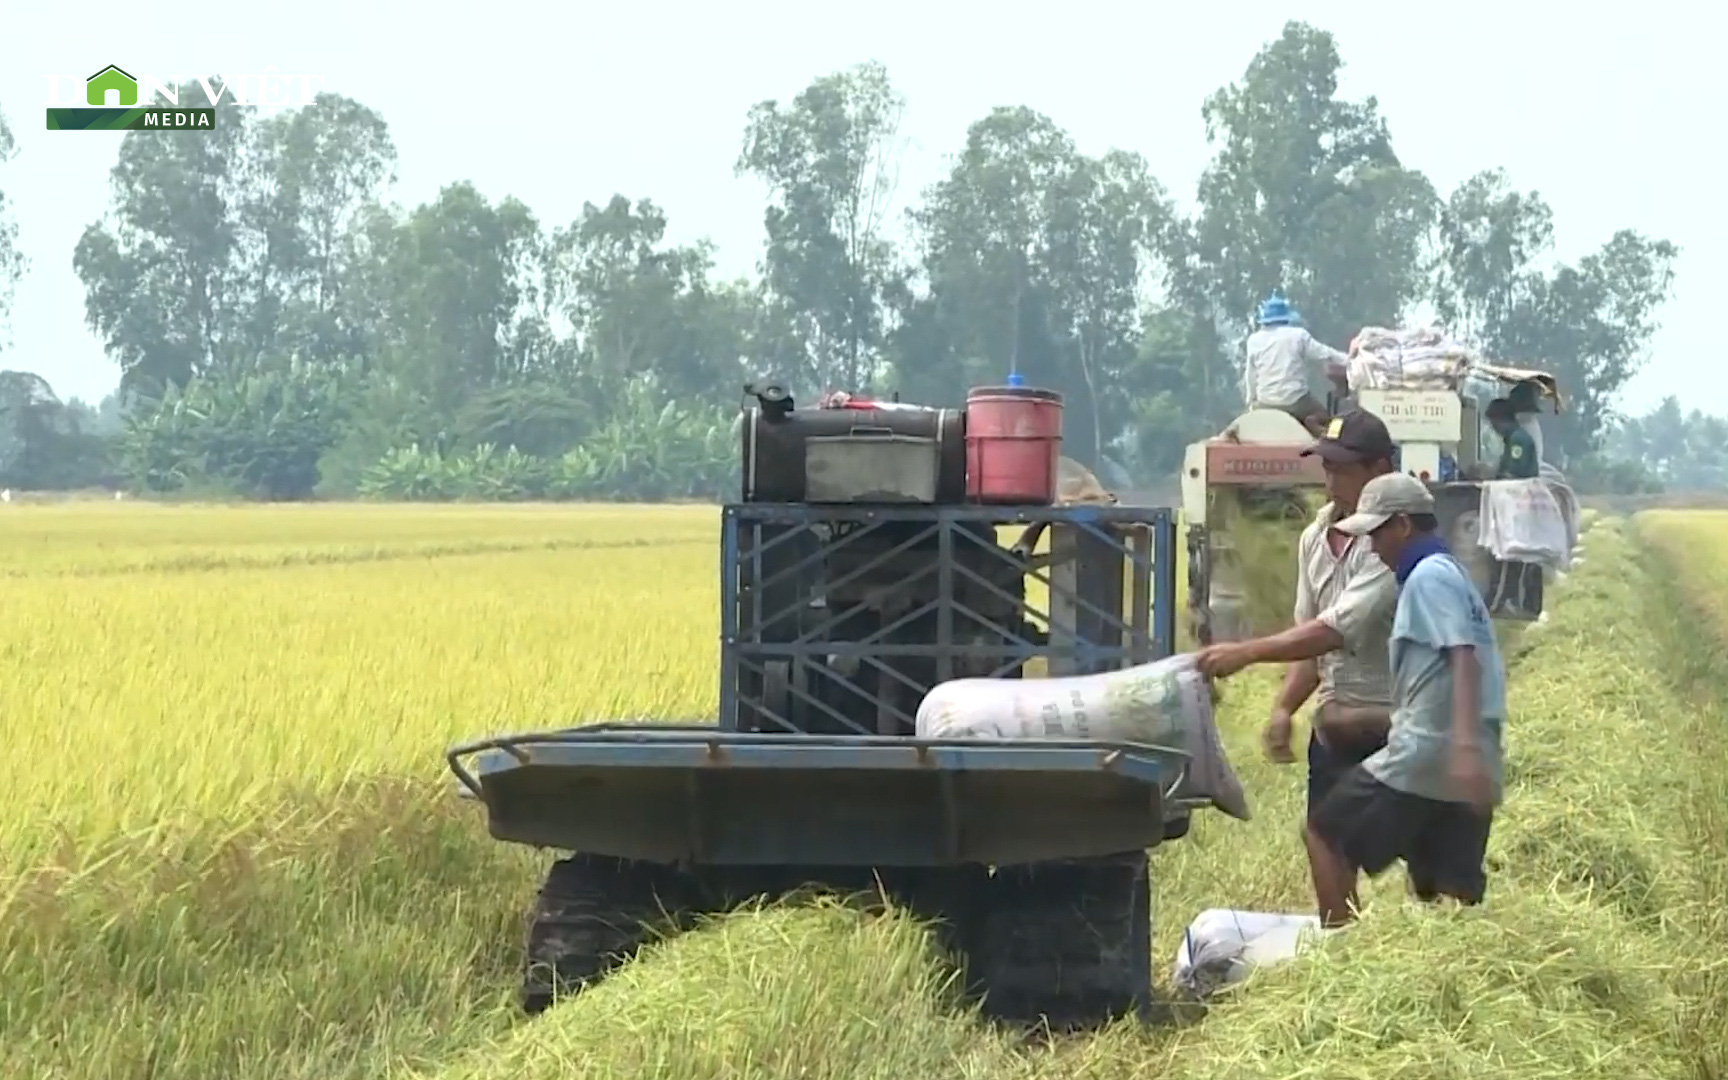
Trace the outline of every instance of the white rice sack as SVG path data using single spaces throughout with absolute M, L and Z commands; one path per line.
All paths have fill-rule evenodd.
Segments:
M 1190 757 L 1188 775 L 1175 794 L 1180 798 L 1204 799 L 1228 815 L 1247 821 L 1251 815 L 1244 788 L 1227 760 L 1215 723 L 1210 682 L 1196 670 L 1192 653 L 1130 668 L 1086 676 L 1033 679 L 965 679 L 949 681 L 933 688 L 921 703 L 916 716 L 916 731 L 919 738 L 1050 739 L 1140 743 L 1182 750 Z
M 1315 915 L 1210 909 L 1197 916 L 1186 929 L 1173 969 L 1172 984 L 1191 995 L 1202 998 L 1244 980 L 1254 970 L 1294 958 L 1311 941 L 1327 933 Z

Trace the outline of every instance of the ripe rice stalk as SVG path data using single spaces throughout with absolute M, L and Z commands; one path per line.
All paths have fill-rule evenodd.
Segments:
M 711 716 L 716 660 L 715 513 L 701 508 L 188 507 L 11 506 L 0 542 L 0 585 L 10 616 L 0 638 L 0 730 L 13 750 L 0 853 L 0 1075 L 67 1078 L 218 1076 L 239 1080 L 540 1077 L 786 1078 L 1353 1077 L 1666 1077 L 1722 1075 L 1728 750 L 1721 637 L 1699 631 L 1728 606 L 1728 515 L 1595 522 L 1587 559 L 1554 594 L 1550 623 L 1524 647 L 1512 679 L 1508 800 L 1494 828 L 1488 904 L 1474 913 L 1414 906 L 1393 874 L 1366 889 L 1363 921 L 1322 948 L 1251 979 L 1193 1024 L 1115 1027 L 1091 1037 L 1032 1044 L 981 1025 L 952 997 L 952 969 L 914 920 L 831 904 L 744 912 L 653 947 L 603 985 L 526 1024 L 514 1011 L 524 912 L 551 856 L 490 841 L 477 807 L 451 797 L 441 751 L 467 736 L 621 716 Z M 1233 679 L 1221 720 L 1227 748 L 1256 805 L 1251 823 L 1203 814 L 1189 836 L 1154 853 L 1156 965 L 1166 971 L 1186 922 L 1205 907 L 1306 911 L 1312 900 L 1295 833 L 1302 801 L 1301 771 L 1264 762 L 1256 746 L 1277 674 L 1259 671 Z

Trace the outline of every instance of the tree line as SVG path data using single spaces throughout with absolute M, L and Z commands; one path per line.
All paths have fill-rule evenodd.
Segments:
M 732 421 L 743 382 L 769 376 L 807 399 L 826 389 L 898 393 L 905 400 L 957 405 L 970 385 L 998 382 L 1010 368 L 1067 396 L 1066 451 L 1118 483 L 1157 484 L 1175 473 L 1184 445 L 1214 432 L 1240 410 L 1241 343 L 1256 303 L 1275 287 L 1294 299 L 1315 335 L 1340 346 L 1362 325 L 1395 326 L 1427 306 L 1495 358 L 1554 371 L 1570 399 L 1546 441 L 1549 454 L 1586 485 L 1723 485 L 1721 420 L 1681 417 L 1698 430 L 1652 456 L 1647 441 L 1670 436 L 1667 412 L 1623 422 L 1613 403 L 1644 361 L 1679 249 L 1626 228 L 1576 264 L 1550 265 L 1553 214 L 1538 193 L 1516 190 L 1502 171 L 1488 167 L 1445 196 L 1397 154 L 1376 100 L 1338 97 L 1341 58 L 1330 34 L 1293 21 L 1200 109 L 1214 154 L 1184 212 L 1140 154 L 1120 149 L 1089 157 L 1056 121 L 1027 106 L 997 107 L 971 125 L 945 176 L 920 194 L 904 221 L 892 212 L 904 99 L 875 62 L 820 77 L 789 100 L 761 101 L 745 116 L 736 170 L 768 188 L 759 273 L 736 281 L 718 276 L 711 243 L 669 244 L 665 212 L 647 196 L 616 194 L 564 224 L 544 222 L 516 198 L 488 199 L 464 181 L 411 210 L 387 201 L 398 163 L 389 127 L 374 109 L 334 93 L 268 118 L 229 101 L 209 134 L 127 133 L 111 175 L 112 204 L 71 253 L 86 292 L 86 319 L 120 369 L 120 391 L 98 408 L 60 400 L 27 370 L 0 376 L 0 483 L 24 488 L 116 484 L 146 491 L 270 498 L 673 498 L 724 495 L 737 475 Z M 0 306 L 23 267 L 0 204 Z M 12 150 L 0 120 L 0 158 Z

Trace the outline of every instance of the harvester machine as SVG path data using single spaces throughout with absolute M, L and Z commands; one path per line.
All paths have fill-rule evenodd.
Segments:
M 1151 988 L 1148 850 L 1185 834 L 1195 803 L 1178 796 L 1188 758 L 1177 748 L 1084 741 L 918 738 L 915 712 L 928 690 L 951 678 L 1086 674 L 1150 662 L 1174 651 L 1177 529 L 1172 509 L 1056 503 L 1061 397 L 1017 384 L 972 391 L 963 410 L 850 400 L 838 407 L 798 408 L 779 387 L 748 388 L 741 422 L 742 498 L 721 508 L 719 717 L 712 725 L 611 724 L 491 738 L 449 751 L 450 768 L 485 809 L 493 838 L 565 852 L 552 866 L 531 912 L 522 1003 L 530 1013 L 602 975 L 652 935 L 759 897 L 780 897 L 809 886 L 880 896 L 935 922 L 987 1016 L 1079 1027 L 1146 1008 Z
M 1302 454 L 1315 440 L 1299 421 L 1277 409 L 1252 409 L 1233 420 L 1221 435 L 1186 448 L 1180 486 L 1185 532 L 1190 629 L 1199 643 L 1240 640 L 1268 629 L 1250 626 L 1242 563 L 1228 523 L 1298 516 L 1310 521 L 1313 512 L 1305 492 L 1324 487 L 1325 477 L 1320 458 Z M 1509 389 L 1523 386 L 1534 400 L 1548 399 L 1557 410 L 1562 403 L 1554 377 L 1542 372 L 1477 364 L 1457 389 L 1399 387 L 1368 389 L 1330 397 L 1330 411 L 1336 415 L 1357 407 L 1379 416 L 1397 447 L 1396 467 L 1430 485 L 1443 538 L 1468 569 L 1496 619 L 1534 622 L 1543 610 L 1543 569 L 1539 564 L 1497 561 L 1480 543 L 1481 487 L 1493 464 L 1483 460 L 1485 403 Z

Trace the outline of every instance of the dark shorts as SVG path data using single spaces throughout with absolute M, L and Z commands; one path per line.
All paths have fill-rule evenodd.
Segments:
M 1309 828 L 1357 869 L 1375 877 L 1399 860 L 1405 863 L 1414 892 L 1425 901 L 1444 895 L 1469 904 L 1481 903 L 1486 888 L 1485 850 L 1493 818 L 1466 804 L 1425 798 L 1396 790 L 1381 783 L 1359 765 L 1340 778 L 1320 806 L 1309 815 Z
M 1385 745 L 1384 739 L 1354 745 L 1330 746 L 1321 743 L 1311 727 L 1307 753 L 1307 812 L 1311 816 L 1339 780 L 1352 769 Z
M 1305 393 L 1296 403 L 1286 406 L 1277 407 L 1304 424 L 1316 418 L 1323 420 L 1329 416 L 1325 405 L 1312 395 Z

